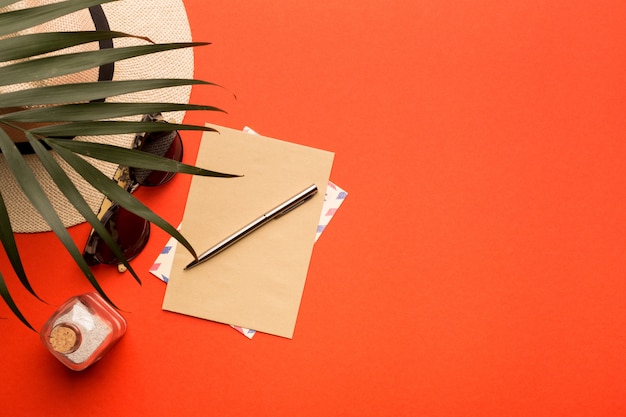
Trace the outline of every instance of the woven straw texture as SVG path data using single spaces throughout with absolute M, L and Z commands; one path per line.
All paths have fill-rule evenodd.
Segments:
M 135 35 L 146 36 L 155 42 L 186 42 L 191 40 L 191 33 L 182 0 L 167 0 L 151 1 L 125 0 L 102 5 L 111 29 Z M 189 48 L 115 62 L 114 80 L 165 78 L 193 78 L 193 51 Z M 19 233 L 28 233 L 48 231 L 49 227 L 25 196 L 8 168 L 4 157 L 0 155 L 0 189 L 9 213 L 13 231 Z M 85 222 L 83 218 L 55 185 L 35 155 L 24 155 L 26 159 L 66 227 Z M 125 102 L 161 102 L 188 103 L 191 87 L 175 87 L 113 97 L 106 101 Z M 28 32 L 38 32 L 94 30 L 94 25 L 88 10 L 83 10 L 28 30 Z M 54 156 L 61 164 L 94 212 L 98 210 L 104 197 L 88 184 L 53 152 Z M 0 93 L 18 89 L 31 88 L 35 86 L 67 83 L 97 81 L 98 69 L 42 81 L 29 85 L 22 84 L 0 88 Z M 80 137 L 73 140 L 107 143 L 125 147 L 131 147 L 134 134 Z M 57 2 L 49 0 L 30 0 L 19 2 L 0 10 L 5 11 Z M 117 165 L 94 160 L 89 161 L 110 178 L 115 172 Z M 146 44 L 146 41 L 134 38 L 114 39 L 114 47 Z M 165 115 L 166 119 L 181 122 L 185 112 L 173 112 Z M 99 45 L 95 44 L 76 47 L 70 51 L 97 49 Z M 124 120 L 140 120 L 140 116 Z

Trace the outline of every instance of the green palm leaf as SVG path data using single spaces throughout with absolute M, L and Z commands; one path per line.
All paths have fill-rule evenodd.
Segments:
M 27 277 L 24 269 L 21 260 L 15 239 L 10 226 L 10 219 L 2 196 L 0 193 L 0 239 L 14 271 L 21 283 L 32 295 L 41 300 L 32 287 Z M 4 226 L 8 224 L 8 228 Z
M 98 135 L 107 135 L 131 133 L 146 132 L 155 132 L 179 130 L 215 131 L 215 129 L 208 127 L 183 124 L 167 123 L 141 122 L 123 121 L 90 121 L 86 122 L 78 122 L 46 126 L 32 129 L 30 131 L 38 136 L 55 137 Z
M 227 178 L 239 177 L 241 175 L 223 173 L 205 169 L 181 163 L 174 160 L 133 149 L 127 149 L 111 145 L 59 139 L 45 139 L 45 142 L 51 147 L 56 149 L 60 147 L 75 153 L 105 161 L 116 163 L 120 165 L 131 167 L 204 176 Z
M 22 190 L 34 206 L 50 226 L 52 230 L 63 244 L 83 273 L 88 279 L 96 290 L 111 304 L 115 305 L 103 291 L 73 240 L 54 209 L 52 205 L 34 174 L 11 139 L 2 131 L 0 134 L 0 149 L 5 157 L 6 161 Z
M 90 121 L 98 119 L 109 119 L 127 116 L 136 115 L 152 114 L 162 112 L 195 110 L 216 111 L 224 111 L 216 107 L 187 104 L 157 103 L 124 103 L 92 102 L 88 103 L 72 104 L 40 108 L 36 108 L 15 112 L 0 116 L 0 120 L 16 122 L 79 122 Z
M 53 56 L 15 63 L 0 68 L 0 86 L 36 81 L 65 75 L 85 70 L 121 60 L 160 52 L 205 45 L 206 43 L 194 42 L 190 43 L 176 43 L 134 46 L 121 48 L 115 48 L 75 53 L 57 56 Z
M 116 183 L 106 176 L 92 165 L 68 150 L 54 142 L 49 142 L 52 148 L 77 172 L 96 189 L 100 191 L 110 199 L 131 212 L 147 220 L 161 228 L 176 239 L 197 259 L 197 254 L 192 246 L 182 235 L 178 230 L 155 213 Z
M 0 14 L 0 36 L 20 31 L 71 13 L 83 9 L 96 5 L 110 2 L 118 0 L 68 0 L 63 2 L 25 9 L 8 12 Z M 5 5 L 15 3 L 15 1 L 8 1 Z
M 94 100 L 126 94 L 162 88 L 192 85 L 217 85 L 212 83 L 199 80 L 173 79 L 150 79 L 144 80 L 105 81 L 97 82 L 56 85 L 35 88 L 0 94 L 0 108 L 48 105 L 63 103 L 73 103 Z
M 0 7 L 4 7 L 10 5 L 19 1 L 20 0 L 0 0 Z
M 87 32 L 62 32 L 26 34 L 18 37 L 13 37 L 0 40 L 0 62 L 11 61 L 43 54 L 86 43 L 122 37 L 137 37 L 132 35 L 113 31 L 91 31 Z M 147 41 L 151 41 L 146 38 L 141 38 Z
M 0 275 L 0 294 L 7 305 L 17 318 L 29 328 L 34 331 L 36 331 L 21 312 L 11 296 L 5 281 L 1 273 Z
M 26 276 L 15 241 L 11 228 L 9 216 L 1 192 L 0 195 L 0 239 L 9 258 L 12 266 L 23 286 L 32 294 L 39 298 L 32 288 Z M 34 330 L 32 326 L 28 321 L 21 313 L 12 298 L 1 273 L 0 274 L 0 295 L 11 310 L 26 326 Z M 0 131 L 0 135 L 4 133 Z
M 173 103 L 101 103 L 91 102 L 125 94 L 164 88 L 199 85 L 217 85 L 206 81 L 186 79 L 139 79 L 135 80 L 94 82 L 37 87 L 0 94 L 0 151 L 13 175 L 26 196 L 48 224 L 94 288 L 109 302 L 113 304 L 103 291 L 30 168 L 2 126 L 12 127 L 24 131 L 36 154 L 58 187 L 124 264 L 139 283 L 139 278 L 125 259 L 118 246 L 61 167 L 43 145 L 48 145 L 90 184 L 119 205 L 158 226 L 177 239 L 195 257 L 195 250 L 177 230 L 88 162 L 84 156 L 132 167 L 227 178 L 233 175 L 194 167 L 138 151 L 102 144 L 88 143 L 51 137 L 106 135 L 174 130 L 215 131 L 211 128 L 182 124 L 119 121 L 114 119 L 127 116 L 187 110 L 223 111 L 213 106 Z M 9 62 L 0 68 L 0 86 L 32 82 L 65 75 L 139 56 L 208 44 L 198 42 L 155 44 L 145 37 L 109 31 L 22 34 L 18 32 L 77 11 L 116 0 L 68 0 L 52 4 L 0 13 L 0 62 Z M 25 273 L 13 235 L 4 200 L 0 194 L 0 241 L 21 284 L 33 295 L 38 298 Z M 151 43 L 146 45 L 46 56 L 41 55 L 86 43 L 121 37 L 135 37 Z M 3 278 L 0 273 L 0 295 L 12 312 L 29 328 L 33 328 L 15 303 Z M 23 123 L 49 123 L 49 125 L 28 130 L 19 127 Z M 0 0 L 0 7 L 11 5 L 16 0 Z
M 125 257 L 117 244 L 106 228 L 94 213 L 69 177 L 54 158 L 50 154 L 47 149 L 29 132 L 27 136 L 31 145 L 40 159 L 42 163 L 54 181 L 67 198 L 79 212 L 91 225 L 103 240 L 111 249 L 119 260 L 120 259 L 126 268 L 140 285 L 141 281 L 138 276 Z

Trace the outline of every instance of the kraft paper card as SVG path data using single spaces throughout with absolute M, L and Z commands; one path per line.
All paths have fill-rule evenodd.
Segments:
M 267 224 L 208 261 L 192 269 L 182 270 L 193 259 L 181 244 L 177 246 L 162 309 L 214 321 L 252 329 L 288 338 L 292 338 L 326 190 L 334 157 L 333 153 L 262 136 L 250 140 L 249 134 L 237 130 L 211 125 L 221 133 L 204 133 L 196 164 L 215 170 L 241 174 L 245 176 L 231 179 L 203 177 L 193 177 L 182 223 L 182 233 L 200 253 L 314 183 L 320 190 L 311 200 L 285 215 Z
M 319 239 L 322 233 L 327 227 L 330 221 L 338 210 L 348 194 L 347 192 L 329 180 L 320 218 L 318 224 L 315 242 Z M 175 238 L 170 238 L 156 258 L 149 270 L 149 272 L 162 281 L 167 283 L 172 269 L 173 258 L 178 242 Z M 234 329 L 251 340 L 256 333 L 255 330 L 237 326 L 229 325 Z

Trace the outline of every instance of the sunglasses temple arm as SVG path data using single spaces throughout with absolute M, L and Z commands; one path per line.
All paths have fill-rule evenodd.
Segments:
M 89 266 L 94 266 L 100 263 L 95 255 L 96 249 L 98 243 L 99 237 L 95 232 L 93 227 L 89 236 L 85 247 L 83 251 L 83 257 Z

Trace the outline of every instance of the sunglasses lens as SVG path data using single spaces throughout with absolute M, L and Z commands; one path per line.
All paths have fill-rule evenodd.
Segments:
M 116 206 L 111 215 L 105 222 L 105 226 L 113 238 L 118 244 L 122 252 L 127 260 L 131 260 L 139 254 L 146 244 L 150 233 L 150 223 L 144 219 L 128 211 L 121 207 Z M 94 255 L 100 263 L 109 264 L 119 264 L 121 262 L 102 239 L 98 237 Z
M 180 162 L 182 161 L 183 151 L 183 147 L 182 140 L 178 132 L 168 132 L 148 133 L 144 139 L 140 150 L 155 155 L 160 156 Z M 130 168 L 130 176 L 139 184 L 145 186 L 157 186 L 165 183 L 172 179 L 175 174 L 174 172 L 155 171 L 144 169 Z

